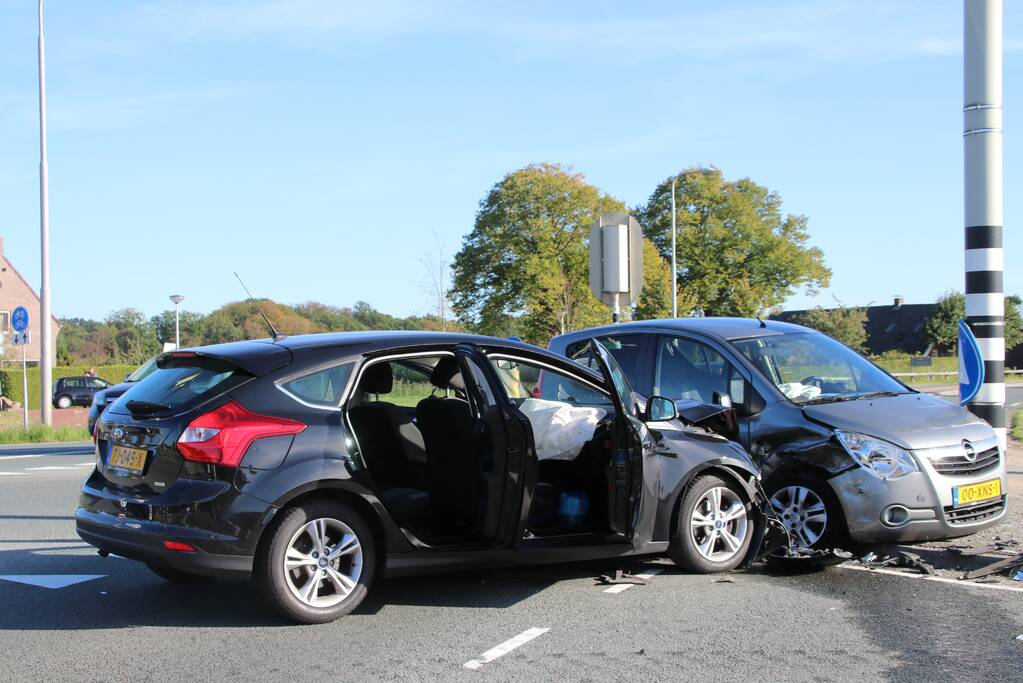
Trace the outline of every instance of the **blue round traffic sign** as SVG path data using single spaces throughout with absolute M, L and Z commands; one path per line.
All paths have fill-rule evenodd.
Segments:
M 25 307 L 19 306 L 14 309 L 11 314 L 11 326 L 14 331 L 19 332 L 24 332 L 28 329 L 29 323 L 29 312 Z

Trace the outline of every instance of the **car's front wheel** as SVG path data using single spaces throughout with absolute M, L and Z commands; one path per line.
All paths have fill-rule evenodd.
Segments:
M 69 396 L 63 395 L 57 398 L 56 404 L 58 408 L 63 409 L 71 408 L 72 400 Z
M 359 605 L 367 594 L 376 566 L 376 552 L 374 540 L 367 524 L 357 512 L 342 503 L 320 500 L 285 509 L 267 532 L 270 536 L 262 544 L 256 560 L 255 573 L 261 589 L 274 607 L 290 618 L 303 623 L 327 623 L 349 613 Z
M 839 502 L 828 483 L 820 478 L 801 474 L 772 478 L 766 487 L 772 507 L 795 541 L 799 548 L 810 550 L 826 550 L 847 545 L 847 531 Z
M 745 558 L 754 534 L 754 522 L 749 513 L 749 505 L 737 484 L 715 475 L 703 475 L 694 480 L 687 489 L 680 502 L 676 532 L 669 548 L 669 554 L 675 563 L 694 572 L 707 573 L 731 570 L 738 566 Z

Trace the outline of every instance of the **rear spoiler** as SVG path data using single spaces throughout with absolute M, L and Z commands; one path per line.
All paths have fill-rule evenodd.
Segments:
M 291 363 L 293 357 L 291 351 L 281 345 L 258 341 L 248 341 L 223 344 L 165 352 L 157 357 L 157 367 L 162 368 L 188 366 L 196 366 L 227 370 L 239 369 L 248 374 L 255 376 L 262 376 L 280 369 Z

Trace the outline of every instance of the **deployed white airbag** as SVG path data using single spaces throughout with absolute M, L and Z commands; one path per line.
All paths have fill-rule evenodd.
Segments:
M 519 409 L 525 414 L 531 423 L 538 460 L 573 460 L 578 456 L 584 444 L 592 438 L 599 420 L 605 416 L 606 412 L 603 408 L 570 405 L 562 402 L 531 398 L 524 400 Z
M 805 385 L 799 382 L 778 384 L 778 388 L 787 398 L 795 400 L 799 399 L 806 400 L 811 400 L 818 397 L 821 393 L 821 388 L 813 385 Z

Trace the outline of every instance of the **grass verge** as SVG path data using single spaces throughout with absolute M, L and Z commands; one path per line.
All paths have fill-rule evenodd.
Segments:
M 0 444 L 45 443 L 84 441 L 91 440 L 86 427 L 76 426 L 66 426 L 54 427 L 39 425 L 32 425 L 26 430 L 22 428 L 12 429 L 7 429 L 0 431 Z
M 1016 411 L 1012 417 L 1010 433 L 1011 437 L 1019 441 L 1023 442 L 1023 409 Z

